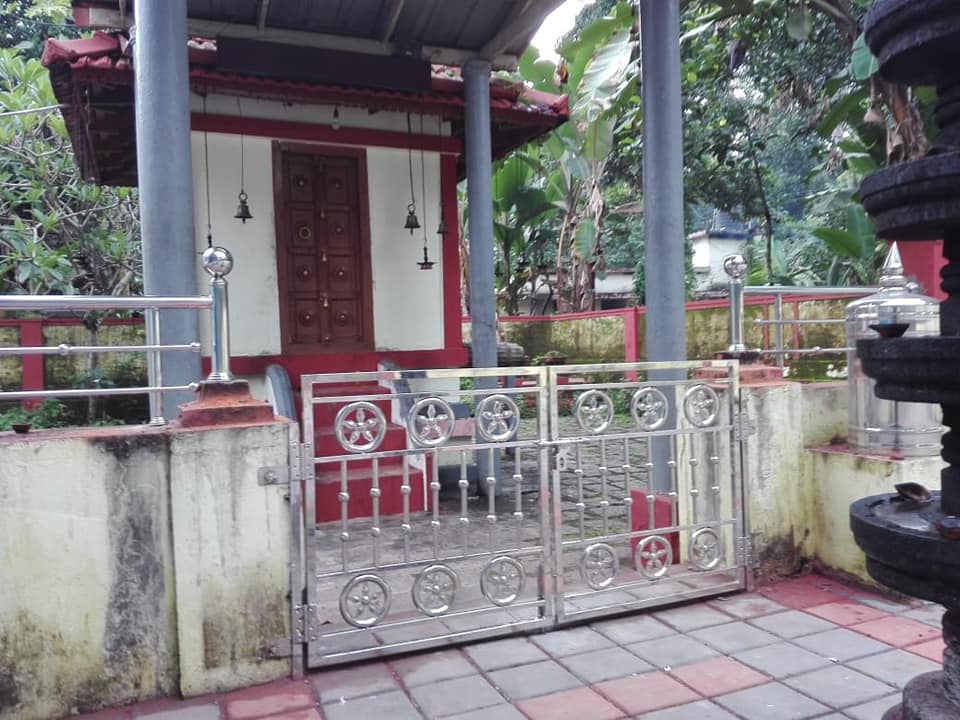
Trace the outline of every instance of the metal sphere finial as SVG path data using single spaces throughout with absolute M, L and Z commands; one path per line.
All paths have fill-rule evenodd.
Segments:
M 723 264 L 723 268 L 727 275 L 734 279 L 739 279 L 744 277 L 747 271 L 748 267 L 746 260 L 742 254 L 736 253 L 725 257 Z
M 225 248 L 218 246 L 214 246 L 206 249 L 202 254 L 202 264 L 205 271 L 210 275 L 214 277 L 222 277 L 228 275 L 231 271 L 233 267 L 233 258 L 231 253 Z

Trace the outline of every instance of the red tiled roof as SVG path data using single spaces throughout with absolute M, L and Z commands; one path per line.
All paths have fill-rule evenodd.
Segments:
M 107 185 L 136 185 L 136 172 L 133 111 L 133 73 L 125 36 L 97 33 L 92 37 L 75 40 L 48 40 L 41 61 L 49 70 L 54 91 L 60 103 L 82 173 L 89 179 Z M 457 68 L 433 66 L 430 91 L 417 94 L 406 92 L 330 85 L 221 72 L 216 69 L 216 45 L 214 41 L 198 39 L 189 41 L 190 83 L 193 91 L 227 93 L 277 100 L 322 103 L 439 115 L 454 122 L 455 133 L 461 133 L 464 106 L 463 81 Z M 562 124 L 568 117 L 567 97 L 534 91 L 501 78 L 493 78 L 490 89 L 494 155 L 501 156 Z

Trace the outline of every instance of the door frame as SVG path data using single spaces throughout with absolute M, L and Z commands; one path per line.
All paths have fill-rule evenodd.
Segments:
M 375 350 L 373 302 L 372 260 L 367 162 L 366 148 L 275 140 L 272 144 L 272 155 L 274 190 L 275 236 L 277 271 L 277 289 L 280 314 L 281 354 L 333 354 L 337 353 Z M 283 169 L 283 157 L 285 153 L 331 157 L 349 157 L 357 160 L 357 182 L 360 242 L 360 272 L 362 312 L 358 319 L 363 331 L 364 343 L 337 344 L 334 348 L 321 343 L 307 344 L 294 344 L 290 342 L 290 331 L 289 300 L 286 293 L 290 280 L 287 265 L 287 239 L 289 232 L 285 201 L 285 179 Z

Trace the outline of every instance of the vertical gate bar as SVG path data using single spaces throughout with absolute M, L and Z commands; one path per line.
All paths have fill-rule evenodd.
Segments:
M 515 448 L 515 456 L 514 460 L 515 464 L 513 478 L 515 489 L 515 505 L 514 516 L 516 520 L 517 530 L 517 544 L 519 548 L 522 543 L 523 515 L 522 504 L 522 450 L 519 446 Z
M 708 442 L 708 460 L 709 464 L 708 477 L 710 488 L 713 494 L 713 520 L 718 522 L 722 520 L 722 488 L 719 476 L 719 459 L 717 447 L 720 441 L 719 432 L 712 432 L 707 436 Z
M 633 502 L 632 493 L 632 467 L 630 462 L 629 443 L 629 439 L 625 437 L 623 441 L 624 451 L 624 461 L 621 467 L 624 474 L 624 480 L 625 492 L 623 500 L 626 513 L 626 527 L 627 531 L 633 530 L 632 523 L 632 506 Z
M 602 527 L 602 531 L 603 535 L 609 535 L 608 512 L 609 508 L 608 489 L 608 474 L 606 444 L 605 438 L 600 437 L 600 463 L 599 470 L 601 478 L 601 499 L 599 503 L 601 509 Z
M 670 480 L 670 491 L 669 496 L 671 501 L 672 509 L 671 517 L 673 526 L 679 524 L 679 486 L 676 457 L 677 453 L 676 443 L 678 436 L 674 436 L 669 439 L 669 458 L 667 462 Z
M 576 465 L 574 472 L 577 483 L 577 498 L 576 507 L 578 512 L 579 530 L 579 539 L 585 538 L 585 501 L 583 483 L 583 477 L 584 471 L 582 465 L 582 446 L 580 441 L 576 441 L 575 445 L 576 451 Z
M 402 481 L 401 485 L 402 505 L 402 517 L 401 530 L 403 542 L 403 556 L 404 562 L 409 562 L 410 540 L 411 527 L 410 520 L 410 495 L 411 491 L 409 467 L 409 456 L 405 453 L 402 457 Z
M 160 345 L 160 314 L 158 309 L 154 307 L 147 307 L 144 311 L 145 336 L 146 344 L 153 346 Z M 159 350 L 151 350 L 146 353 L 148 384 L 153 387 L 161 387 L 163 382 L 162 375 L 161 354 Z M 154 390 L 149 393 L 149 410 L 150 418 L 149 425 L 163 425 L 167 422 L 163 414 L 163 399 L 161 390 Z
M 700 515 L 699 502 L 700 489 L 698 485 L 698 474 L 696 469 L 699 461 L 695 458 L 691 458 L 687 461 L 690 467 L 690 488 L 689 493 L 691 498 L 692 518 L 693 525 L 700 522 Z
M 545 498 L 541 502 L 541 507 L 549 506 L 549 514 L 544 513 L 549 519 L 551 532 L 544 536 L 544 544 L 551 569 L 552 579 L 552 609 L 551 620 L 554 626 L 558 625 L 565 617 L 562 537 L 561 476 L 559 462 L 561 450 L 558 405 L 558 370 L 548 367 L 541 370 L 541 401 L 550 400 L 541 413 L 541 438 L 548 437 L 557 452 L 551 463 L 547 464 L 547 457 L 542 458 L 541 485 L 541 495 Z M 549 425 L 545 426 L 545 418 L 549 418 Z
M 301 478 L 303 473 L 298 424 L 293 420 L 287 424 L 288 436 L 288 469 L 290 477 L 289 488 L 290 518 L 290 616 L 291 648 L 291 676 L 296 679 L 302 678 L 306 671 L 304 659 L 304 645 L 310 637 L 310 626 L 309 609 L 304 609 L 303 605 L 308 603 L 305 594 L 303 529 L 304 521 L 301 493 Z M 303 622 L 302 631 L 299 623 Z
M 436 450 L 434 450 L 430 459 L 424 452 L 424 462 L 432 464 L 431 471 L 431 478 L 430 485 L 433 509 L 433 518 L 431 522 L 433 537 L 433 549 L 434 559 L 439 558 L 439 543 L 440 521 L 439 492 L 440 488 L 439 477 L 438 455 Z
M 379 484 L 379 458 L 372 458 L 371 475 L 371 480 L 372 486 L 370 490 L 370 494 L 372 503 L 372 523 L 370 532 L 372 537 L 373 565 L 379 567 L 379 543 L 381 531 L 380 524 L 380 498 L 381 492 Z
M 317 639 L 313 628 L 318 589 L 315 578 L 316 548 L 313 541 L 316 537 L 316 466 L 314 450 L 315 429 L 314 424 L 314 401 L 315 386 L 314 381 L 307 376 L 301 376 L 302 427 L 303 433 L 301 448 L 301 473 L 303 484 L 304 530 L 304 571 L 306 590 L 305 599 L 297 598 L 298 602 L 302 603 L 299 613 L 299 619 L 306 637 L 306 657 L 304 663 L 308 668 L 313 654 L 312 650 Z
M 469 529 L 468 500 L 467 491 L 468 493 L 469 482 L 467 473 L 466 450 L 460 450 L 460 478 L 458 482 L 460 497 L 460 515 L 459 520 L 461 531 L 461 543 L 463 555 L 468 553 L 468 533 Z
M 347 543 L 349 539 L 349 512 L 348 505 L 350 497 L 348 487 L 348 478 L 347 459 L 343 458 L 340 462 L 340 471 L 341 489 L 338 497 L 341 507 L 341 531 L 340 535 L 342 568 L 343 572 L 347 570 Z
M 746 467 L 743 461 L 747 446 L 746 436 L 743 429 L 742 402 L 739 384 L 739 361 L 729 361 L 728 381 L 730 390 L 730 413 L 731 479 L 733 487 L 733 500 L 732 505 L 735 517 L 734 527 L 737 538 L 749 539 L 749 510 L 744 490 L 747 486 Z M 742 572 L 744 589 L 753 590 L 754 578 L 750 561 L 747 557 Z
M 487 519 L 488 525 L 489 547 L 492 552 L 496 546 L 495 537 L 495 525 L 497 520 L 495 503 L 496 495 L 495 489 L 496 483 L 496 477 L 492 475 L 487 475 L 486 480 L 488 504 Z M 495 448 L 491 446 L 488 450 L 488 467 L 491 472 L 495 471 L 496 465 L 496 459 Z

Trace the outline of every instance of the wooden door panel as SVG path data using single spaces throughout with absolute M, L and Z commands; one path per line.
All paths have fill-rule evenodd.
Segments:
M 279 254 L 281 311 L 283 316 L 285 350 L 327 351 L 372 349 L 372 286 L 370 281 L 369 240 L 363 151 L 338 149 L 326 155 L 310 152 L 279 151 L 278 161 L 282 166 L 277 175 L 284 187 L 277 192 L 279 225 L 277 248 Z

